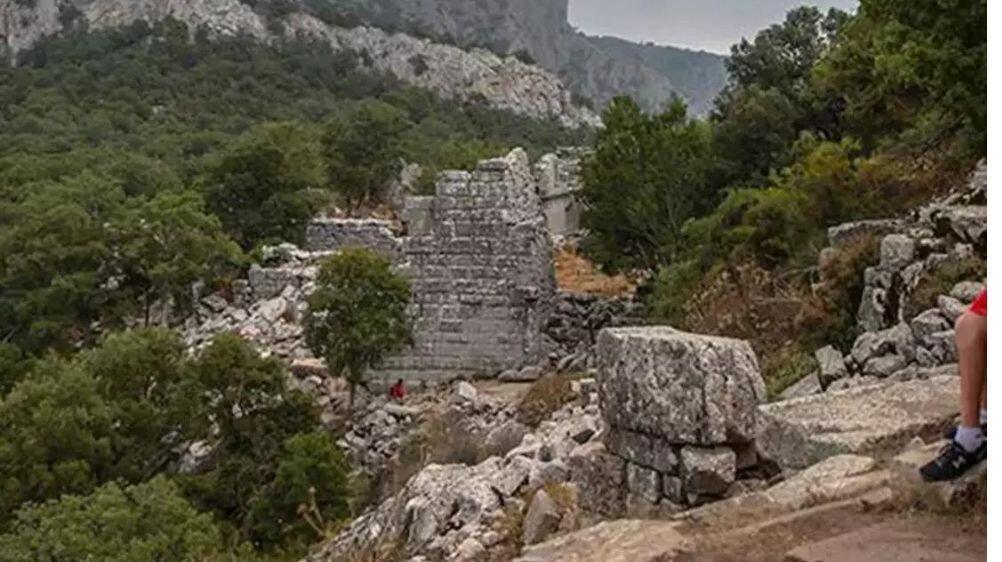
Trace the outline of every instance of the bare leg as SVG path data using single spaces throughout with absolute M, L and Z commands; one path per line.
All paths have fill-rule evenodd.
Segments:
M 979 427 L 979 412 L 982 405 L 986 403 L 987 347 L 987 318 L 967 311 L 958 319 L 956 325 L 956 337 L 961 385 L 961 405 L 962 425 L 968 427 Z

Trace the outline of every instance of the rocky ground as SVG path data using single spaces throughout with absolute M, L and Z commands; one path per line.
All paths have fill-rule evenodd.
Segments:
M 822 348 L 816 354 L 820 370 L 793 386 L 781 400 L 767 405 L 756 358 L 745 342 L 683 333 L 665 327 L 602 329 L 584 364 L 597 366 L 595 378 L 577 382 L 575 399 L 535 428 L 519 427 L 512 415 L 494 413 L 494 423 L 522 439 L 507 437 L 507 447 L 474 464 L 431 464 L 418 471 L 401 489 L 307 558 L 312 562 L 354 559 L 425 561 L 487 561 L 552 562 L 816 560 L 984 560 L 986 470 L 983 464 L 959 482 L 934 486 L 917 481 L 916 468 L 936 454 L 942 429 L 954 423 L 958 408 L 953 322 L 982 287 L 979 279 L 966 279 L 942 289 L 933 307 L 915 312 L 915 294 L 941 262 L 985 255 L 984 176 L 981 168 L 967 188 L 904 219 L 848 225 L 831 230 L 832 248 L 863 232 L 880 237 L 880 263 L 866 272 L 866 292 L 858 314 L 863 333 L 850 349 Z M 461 382 L 449 400 L 472 403 L 481 399 Z

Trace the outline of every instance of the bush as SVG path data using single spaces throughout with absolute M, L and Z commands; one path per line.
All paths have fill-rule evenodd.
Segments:
M 326 433 L 316 432 L 294 436 L 285 441 L 274 479 L 252 501 L 249 514 L 255 540 L 265 544 L 279 544 L 298 539 L 308 544 L 311 539 L 323 538 L 330 527 L 349 514 L 347 467 L 340 452 Z
M 987 263 L 982 259 L 974 258 L 952 259 L 938 264 L 919 279 L 918 284 L 908 298 L 903 312 L 905 318 L 912 318 L 929 309 L 938 307 L 937 300 L 940 295 L 949 295 L 956 284 L 965 281 L 981 281 L 987 278 Z
M 860 333 L 856 318 L 857 310 L 862 298 L 865 282 L 864 271 L 879 262 L 879 244 L 873 236 L 865 236 L 849 242 L 820 265 L 819 272 L 820 278 L 810 298 L 805 300 L 796 316 L 795 325 L 799 341 L 816 348 L 831 344 L 839 349 L 849 349 Z
M 762 373 L 767 389 L 767 394 L 770 399 L 775 399 L 787 388 L 808 375 L 818 367 L 811 353 L 794 346 L 781 350 L 766 357 L 762 366 Z
M 0 551 L 4 560 L 19 561 L 62 560 L 100 560 L 104 562 L 134 562 L 149 560 L 168 562 L 194 562 L 215 555 L 221 542 L 220 532 L 209 515 L 198 513 L 179 493 L 175 486 L 161 476 L 143 484 L 125 487 L 113 482 L 105 485 L 88 495 L 66 495 L 58 500 L 36 505 L 28 505 L 19 511 L 10 531 L 0 537 Z
M 555 412 L 575 398 L 571 383 L 581 375 L 560 373 L 545 375 L 533 384 L 522 398 L 516 408 L 516 415 L 519 422 L 531 427 L 535 427 Z

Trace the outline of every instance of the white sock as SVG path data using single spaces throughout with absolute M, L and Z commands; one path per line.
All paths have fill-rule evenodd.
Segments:
M 982 409 L 980 410 L 979 419 L 979 423 L 982 425 L 987 425 L 987 411 L 986 409 Z
M 984 442 L 984 436 L 980 426 L 976 427 L 968 427 L 960 425 L 957 430 L 954 441 L 969 453 L 973 452 L 980 448 Z

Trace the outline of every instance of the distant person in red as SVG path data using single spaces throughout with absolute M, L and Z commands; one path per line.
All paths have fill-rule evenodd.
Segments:
M 984 290 L 969 308 L 956 322 L 956 336 L 961 392 L 961 423 L 948 436 L 950 441 L 940 452 L 938 457 L 920 469 L 921 474 L 926 481 L 942 481 L 955 479 L 971 468 L 987 458 L 987 400 L 987 294 Z
M 391 388 L 389 392 L 391 399 L 396 400 L 403 400 L 406 396 L 406 389 L 404 383 L 402 379 L 398 379 L 398 381 Z

